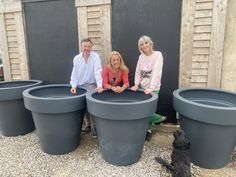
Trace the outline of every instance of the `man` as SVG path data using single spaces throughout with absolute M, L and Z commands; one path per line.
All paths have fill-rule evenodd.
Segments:
M 73 62 L 73 69 L 72 71 L 70 85 L 72 86 L 70 90 L 72 94 L 77 94 L 76 91 L 76 86 L 80 86 L 84 87 L 89 90 L 93 90 L 96 89 L 99 93 L 103 92 L 102 83 L 102 68 L 101 61 L 99 56 L 96 52 L 92 51 L 92 47 L 93 43 L 92 42 L 89 38 L 86 38 L 81 41 L 81 46 L 82 52 L 74 57 Z M 91 115 L 87 112 L 86 111 L 85 123 L 85 127 L 83 127 L 82 132 L 88 133 L 86 132 L 91 131 L 92 136 L 95 137 L 97 136 L 94 121 Z

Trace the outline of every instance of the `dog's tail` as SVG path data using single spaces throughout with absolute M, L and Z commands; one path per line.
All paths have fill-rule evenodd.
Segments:
M 173 171 L 174 171 L 174 166 L 170 164 L 167 160 L 165 160 L 160 157 L 155 157 L 155 160 L 159 163 L 167 168 L 168 170 Z

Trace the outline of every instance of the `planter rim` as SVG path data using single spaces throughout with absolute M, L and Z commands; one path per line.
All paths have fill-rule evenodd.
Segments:
M 195 102 L 191 100 L 185 98 L 180 95 L 181 92 L 190 91 L 209 91 L 227 94 L 236 95 L 234 92 L 227 91 L 223 90 L 207 88 L 185 88 L 181 89 L 178 89 L 173 92 L 173 106 L 175 109 L 179 114 L 184 116 L 189 119 L 196 121 L 210 124 L 228 126 L 236 126 L 236 121 L 235 117 L 236 111 L 236 106 L 229 107 L 219 106 L 209 105 Z
M 19 83 L 28 82 L 32 82 L 32 84 L 25 85 L 12 87 L 7 87 L 1 88 L 0 86 L 0 90 L 9 90 L 14 89 L 23 88 L 36 85 L 41 84 L 42 84 L 42 81 L 40 80 L 18 80 L 16 81 L 4 81 L 0 82 L 0 85 L 7 83 Z
M 55 98 L 51 97 L 44 97 L 36 96 L 29 93 L 32 91 L 34 91 L 47 88 L 53 88 L 68 87 L 68 90 L 71 86 L 68 84 L 47 84 L 49 85 L 45 85 L 33 87 L 28 89 L 23 92 L 24 103 L 26 108 L 31 111 L 33 112 L 42 113 L 64 113 L 76 111 L 83 109 L 86 107 L 85 94 L 86 96 L 87 91 L 85 88 L 79 87 L 77 88 L 85 90 L 85 93 L 81 94 Z
M 146 99 L 148 100 L 137 101 L 130 103 L 132 102 L 126 103 L 128 102 L 121 103 L 123 102 L 116 102 L 104 101 L 96 99 L 91 96 L 94 94 L 99 92 L 95 91 L 88 91 L 88 95 L 87 93 L 86 96 L 87 99 L 96 103 L 100 103 L 106 105 L 116 105 L 114 106 L 121 105 L 125 106 L 128 105 L 135 105 L 144 104 L 148 102 L 151 102 L 157 99 L 158 97 L 158 95 L 154 93 L 150 93 L 151 97 L 152 98 Z M 137 90 L 139 91 L 133 91 L 136 92 L 142 92 L 142 90 Z M 132 89 L 127 89 L 130 90 Z
M 28 83 L 33 82 L 30 84 L 24 85 L 11 87 L 7 87 L 1 88 L 0 86 L 0 101 L 5 101 L 14 100 L 23 99 L 23 95 L 22 92 L 27 89 L 33 87 L 38 86 L 36 85 L 40 85 L 44 82 L 40 80 L 20 80 L 18 81 L 6 81 L 0 82 L 0 85 L 8 84 L 21 83 Z
M 68 84 L 46 84 L 48 85 L 44 85 L 30 88 L 24 91 L 23 94 L 25 97 L 29 97 L 34 99 L 43 100 L 60 100 L 75 99 L 79 97 L 84 96 L 86 95 L 86 91 L 84 94 L 81 94 L 70 96 L 55 98 L 53 98 L 49 97 L 51 98 L 37 96 L 33 95 L 30 94 L 31 91 L 37 90 L 45 88 L 56 87 L 72 87 Z M 86 90 L 86 89 L 82 87 L 77 87 L 85 90 Z
M 191 88 L 183 88 L 177 89 L 173 92 L 173 96 L 182 101 L 196 106 L 209 108 L 210 109 L 230 110 L 236 110 L 236 106 L 228 107 L 215 106 L 199 103 L 197 103 L 193 101 L 187 99 L 181 96 L 180 95 L 181 92 L 196 90 L 197 91 L 212 91 L 220 93 L 223 93 L 232 94 L 236 96 L 236 93 L 229 91 L 221 89 L 222 90 L 211 88 L 201 88 L 193 87 Z
M 154 93 L 150 93 L 151 97 L 145 100 L 140 101 L 128 102 L 120 102 L 104 101 L 93 98 L 93 96 L 95 93 L 99 94 L 95 91 L 90 91 L 86 96 L 87 108 L 89 112 L 93 115 L 98 118 L 110 120 L 135 120 L 147 118 L 147 117 L 152 115 L 156 110 L 158 98 L 158 95 Z M 140 92 L 142 91 L 137 91 Z

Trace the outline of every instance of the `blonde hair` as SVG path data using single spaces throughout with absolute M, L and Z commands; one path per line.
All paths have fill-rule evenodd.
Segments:
M 120 69 L 128 72 L 129 70 L 127 66 L 126 66 L 122 57 L 120 53 L 116 51 L 112 51 L 110 54 L 107 66 L 110 68 L 112 68 L 111 59 L 113 55 L 115 55 L 119 57 L 120 61 Z
M 138 41 L 138 48 L 141 54 L 142 53 L 144 52 L 141 50 L 141 44 L 145 42 L 148 42 L 150 45 L 152 52 L 154 50 L 153 47 L 154 49 L 154 44 L 152 40 L 149 36 L 144 35 L 140 37 Z

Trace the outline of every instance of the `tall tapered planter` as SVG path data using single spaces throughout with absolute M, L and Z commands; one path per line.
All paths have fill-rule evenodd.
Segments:
M 106 91 L 100 94 L 95 92 L 91 92 L 86 95 L 87 105 L 88 110 L 94 117 L 97 130 L 99 143 L 101 152 L 103 159 L 109 163 L 116 165 L 129 165 L 134 163 L 138 161 L 142 155 L 143 147 L 145 141 L 145 137 L 148 124 L 148 116 L 152 115 L 156 111 L 158 95 L 152 94 L 147 95 L 140 91 L 134 92 L 130 90 L 127 90 L 120 94 L 117 94 L 111 91 Z
M 50 85 L 40 86 L 25 90 L 23 93 L 25 107 L 32 112 L 33 118 L 35 123 L 37 134 L 39 138 L 41 147 L 43 151 L 49 154 L 54 154 L 54 155 L 67 153 L 72 151 L 78 146 L 80 142 L 80 138 L 81 128 L 84 116 L 86 105 L 85 95 L 87 91 L 85 89 L 79 88 L 77 90 L 77 95 L 70 94 L 70 86 L 62 84 L 56 84 L 54 85 Z
M 0 82 L 0 134 L 4 135 L 5 136 L 14 136 L 23 135 L 28 133 L 34 130 L 35 128 L 31 114 L 28 110 L 25 109 L 23 102 L 23 97 L 22 92 L 26 89 L 39 85 L 43 82 L 42 81 L 36 80 L 23 80 L 19 81 L 8 81 Z
M 236 142 L 236 93 L 221 90 L 204 88 L 190 88 L 186 89 L 179 89 L 174 91 L 173 96 L 173 103 L 174 107 L 180 116 L 180 124 L 191 144 L 190 154 L 193 163 L 201 167 L 208 168 L 220 168 L 225 166 L 230 160 L 231 155 L 234 149 Z

